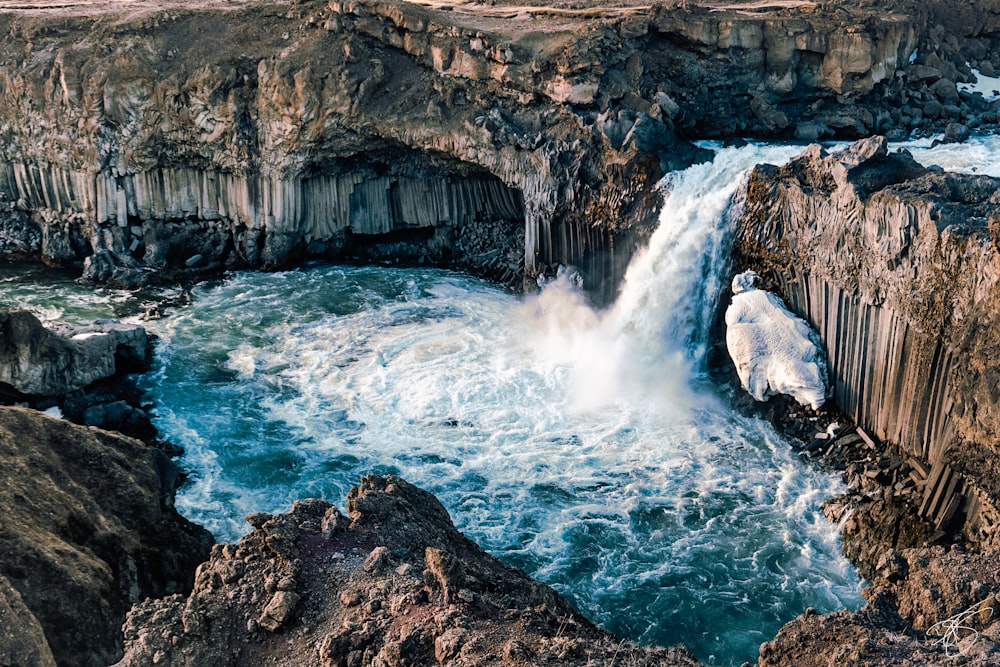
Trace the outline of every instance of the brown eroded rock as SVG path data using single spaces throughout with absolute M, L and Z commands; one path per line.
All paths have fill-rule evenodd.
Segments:
M 759 667 L 829 667 L 845 665 L 856 667 L 922 667 L 926 665 L 953 664 L 990 665 L 1000 661 L 1000 582 L 1000 552 L 994 549 L 975 554 L 936 547 L 898 551 L 888 549 L 879 559 L 871 588 L 864 592 L 868 603 L 856 613 L 840 612 L 822 616 L 809 612 L 785 625 L 773 640 L 762 645 Z
M 55 662 L 42 629 L 36 618 L 25 605 L 19 593 L 10 584 L 6 577 L 0 575 L 0 664 L 4 667 L 16 667 L 22 665 L 34 665 L 38 667 L 55 667 Z
M 210 560 L 199 568 L 194 589 L 188 598 L 178 595 L 136 604 L 125 623 L 126 654 L 117 667 L 154 664 L 227 665 L 271 665 L 339 667 L 425 665 L 579 665 L 610 664 L 696 667 L 697 661 L 682 649 L 643 649 L 620 642 L 579 615 L 554 590 L 499 562 L 456 530 L 444 508 L 433 496 L 396 477 L 368 476 L 349 495 L 346 517 L 324 500 L 297 501 L 287 515 L 252 514 L 248 520 L 255 529 L 237 544 L 216 545 Z
M 46 664 L 49 655 L 60 665 L 102 667 L 120 658 L 122 647 L 120 627 L 129 606 L 147 596 L 157 596 L 189 590 L 195 566 L 207 557 L 212 537 L 164 506 L 173 494 L 171 463 L 162 452 L 133 439 L 75 425 L 23 408 L 0 407 L 0 508 L 0 592 L 4 592 L 0 615 L 15 613 L 17 625 L 0 624 L 0 655 L 20 656 L 13 665 Z M 38 625 L 46 643 L 38 644 Z M 10 596 L 6 583 L 18 594 Z M 20 617 L 26 610 L 32 618 Z

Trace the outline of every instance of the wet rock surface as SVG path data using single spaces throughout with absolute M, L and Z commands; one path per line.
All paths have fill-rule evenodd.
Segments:
M 698 662 L 682 649 L 642 649 L 620 641 L 589 623 L 552 589 L 499 562 L 457 531 L 443 506 L 433 496 L 398 478 L 370 476 L 349 493 L 346 516 L 324 500 L 298 500 L 287 515 L 252 514 L 246 518 L 255 529 L 237 544 L 216 545 L 210 560 L 199 568 L 193 593 L 146 601 L 133 608 L 125 625 L 126 653 L 118 666 L 158 664 L 229 665 L 453 665 L 622 664 L 694 667 Z
M 54 322 L 43 324 L 29 311 L 0 311 L 0 404 L 15 404 L 53 412 L 76 423 L 113 430 L 148 442 L 154 440 L 157 433 L 145 411 L 142 393 L 131 382 L 129 375 L 148 369 L 153 355 L 153 341 L 142 326 L 107 320 L 83 326 Z
M 190 590 L 196 565 L 206 558 L 213 540 L 206 530 L 189 523 L 170 508 L 177 478 L 172 464 L 163 453 L 140 442 L 103 431 L 80 427 L 25 408 L 0 407 L 0 508 L 0 621 L 0 662 L 9 665 L 59 664 L 98 667 L 118 660 L 122 650 L 121 624 L 130 605 L 148 596 L 159 596 Z

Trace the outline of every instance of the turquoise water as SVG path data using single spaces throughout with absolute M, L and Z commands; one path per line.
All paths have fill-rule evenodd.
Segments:
M 838 482 L 802 464 L 769 425 L 730 413 L 706 390 L 691 390 L 667 374 L 657 384 L 616 388 L 613 396 L 579 395 L 573 369 L 544 350 L 550 332 L 539 333 L 538 303 L 525 302 L 474 279 L 444 272 L 320 267 L 278 274 L 243 274 L 195 290 L 193 306 L 160 323 L 159 368 L 145 381 L 159 406 L 157 425 L 184 448 L 193 479 L 177 501 L 183 513 L 228 540 L 247 530 L 241 516 L 255 510 L 286 510 L 296 497 L 320 496 L 342 503 L 349 488 L 368 472 L 395 473 L 435 493 L 450 510 L 459 528 L 492 552 L 566 593 L 582 611 L 611 631 L 653 644 L 685 643 L 704 659 L 727 665 L 749 660 L 781 624 L 810 606 L 826 611 L 858 605 L 859 579 L 841 555 L 836 529 L 819 514 L 819 503 L 841 490 Z
M 141 381 L 157 403 L 156 423 L 166 438 L 184 446 L 190 479 L 177 498 L 179 509 L 224 540 L 236 540 L 248 527 L 241 518 L 252 511 L 285 511 L 297 497 L 320 496 L 342 505 L 349 488 L 369 472 L 397 473 L 437 494 L 462 530 L 496 555 L 562 591 L 587 615 L 610 631 L 647 644 L 684 644 L 708 664 L 735 665 L 756 659 L 759 644 L 808 606 L 823 612 L 860 606 L 860 579 L 841 554 L 837 530 L 818 512 L 821 501 L 843 490 L 839 481 L 804 464 L 770 425 L 732 413 L 720 400 L 703 372 L 708 323 L 717 304 L 727 251 L 726 204 L 744 169 L 759 161 L 781 163 L 801 149 L 748 147 L 721 151 L 716 161 L 671 176 L 660 228 L 632 265 L 616 305 L 601 312 L 588 307 L 570 272 L 549 283 L 538 296 L 517 297 L 469 276 L 434 270 L 312 266 L 278 274 L 239 273 L 194 287 L 189 304 L 178 289 L 132 293 L 77 285 L 70 276 L 24 265 L 0 267 L 0 307 L 28 306 L 43 318 L 85 322 L 101 317 L 134 318 L 158 298 L 183 303 L 145 326 L 160 336 L 155 366 Z M 982 137 L 960 147 L 909 144 L 919 161 L 961 171 L 993 173 L 998 138 Z

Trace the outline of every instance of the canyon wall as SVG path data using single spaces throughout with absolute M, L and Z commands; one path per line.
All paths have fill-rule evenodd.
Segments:
M 286 3 L 92 4 L 0 11 L 0 254 L 82 267 L 87 278 L 126 285 L 191 277 L 226 268 L 287 266 L 307 257 L 393 261 L 432 261 L 474 270 L 515 286 L 566 263 L 576 265 L 599 300 L 611 299 L 630 256 L 654 228 L 660 199 L 655 185 L 664 172 L 707 155 L 679 138 L 745 135 L 810 138 L 938 129 L 948 122 L 995 126 L 996 108 L 957 91 L 955 82 L 971 78 L 967 60 L 984 71 L 998 69 L 999 2 L 969 3 L 959 11 L 933 3 L 895 2 L 892 11 L 864 4 L 833 8 L 806 2 L 790 7 L 677 3 L 581 8 L 557 3 L 534 8 L 515 3 L 445 5 L 358 1 Z
M 801 315 L 817 327 L 827 348 L 837 404 L 862 427 L 906 458 L 918 461 L 923 491 L 919 513 L 942 530 L 962 528 L 972 541 L 991 546 L 1000 541 L 997 448 L 1000 437 L 1000 364 L 996 363 L 1000 331 L 1000 179 L 923 168 L 904 152 L 889 152 L 886 140 L 877 136 L 830 155 L 815 145 L 784 167 L 761 166 L 754 169 L 739 197 L 734 255 L 740 268 L 753 268 Z

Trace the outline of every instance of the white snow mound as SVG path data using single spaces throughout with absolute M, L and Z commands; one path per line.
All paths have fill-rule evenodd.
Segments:
M 725 317 L 727 328 L 726 340 L 729 353 L 735 364 L 743 387 L 759 402 L 775 394 L 791 395 L 800 405 L 809 405 L 815 410 L 825 402 L 828 393 L 827 366 L 817 333 L 804 321 L 791 313 L 780 298 L 766 291 L 756 288 L 754 284 L 758 277 L 754 272 L 748 271 L 734 277 L 732 285 L 734 295 Z

